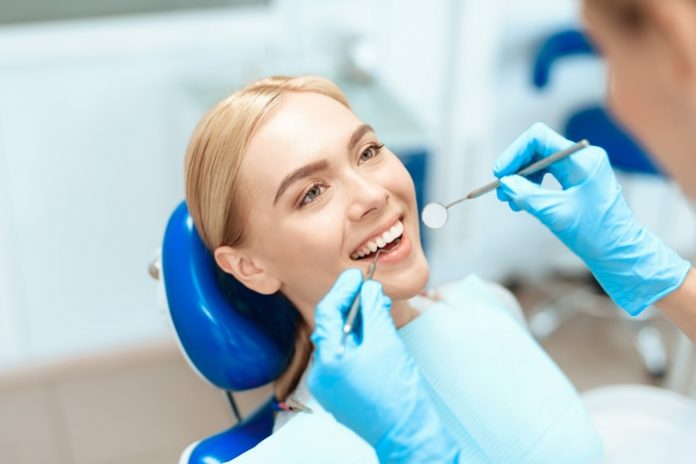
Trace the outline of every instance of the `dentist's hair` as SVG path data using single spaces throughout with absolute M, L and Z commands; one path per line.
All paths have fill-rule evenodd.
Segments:
M 630 32 L 641 32 L 650 21 L 650 10 L 651 2 L 663 2 L 667 0 L 585 0 L 585 4 L 597 8 L 607 14 L 612 21 L 618 26 L 623 29 Z M 695 4 L 692 0 L 688 0 Z
M 276 76 L 253 82 L 222 100 L 206 113 L 197 126 L 190 141 L 185 158 L 185 194 L 188 208 L 200 237 L 211 252 L 224 245 L 235 247 L 243 244 L 246 238 L 246 226 L 249 208 L 240 178 L 240 168 L 250 140 L 266 115 L 275 107 L 283 94 L 290 92 L 310 92 L 326 95 L 349 108 L 348 100 L 339 88 L 329 80 L 316 76 L 290 77 Z M 289 302 L 287 319 L 295 325 L 294 348 L 287 367 L 282 375 L 276 380 L 276 396 L 282 400 L 295 388 L 308 362 L 312 350 L 308 328 L 293 306 Z M 253 318 L 263 323 L 263 313 Z
M 625 29 L 633 31 L 640 29 L 643 25 L 645 20 L 645 15 L 642 3 L 642 0 L 585 0 L 586 5 L 590 5 L 601 10 L 611 18 L 616 24 Z

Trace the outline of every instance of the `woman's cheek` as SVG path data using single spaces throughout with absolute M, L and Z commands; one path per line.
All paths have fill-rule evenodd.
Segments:
M 340 204 L 326 204 L 323 211 L 318 211 L 314 218 L 307 218 L 303 221 L 301 229 L 297 230 L 295 234 L 302 249 L 300 258 L 319 267 L 326 272 L 339 261 L 343 253 L 342 246 L 344 242 L 343 231 L 343 226 L 346 220 L 345 215 L 340 213 Z
M 402 162 L 392 153 L 386 170 L 385 181 L 385 187 L 391 191 L 399 194 L 399 196 L 411 199 L 412 196 L 415 201 L 415 188 L 412 177 Z

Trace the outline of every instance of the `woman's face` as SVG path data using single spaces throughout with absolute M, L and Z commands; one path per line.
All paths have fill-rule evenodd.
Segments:
M 242 250 L 264 274 L 259 277 L 282 291 L 311 322 L 314 307 L 330 288 L 339 274 L 347 268 L 356 267 L 365 271 L 372 260 L 370 256 L 361 256 L 380 245 L 392 241 L 380 255 L 375 278 L 382 283 L 386 294 L 395 300 L 409 298 L 421 291 L 428 281 L 429 271 L 420 243 L 417 207 L 412 179 L 399 159 L 386 147 L 382 146 L 376 134 L 347 108 L 330 97 L 310 92 L 290 92 L 282 96 L 277 107 L 266 116 L 250 141 L 241 168 L 242 183 L 250 213 L 246 231 L 246 241 Z
M 678 41 L 670 41 L 664 34 L 660 34 L 654 19 L 649 18 L 641 30 L 629 31 L 622 28 L 597 7 L 585 5 L 585 21 L 589 32 L 605 58 L 608 69 L 608 107 L 615 117 L 680 184 L 687 193 L 696 199 L 696 170 L 692 168 L 696 160 L 696 140 L 694 136 L 696 124 L 696 107 L 693 96 L 696 85 L 694 77 L 680 73 L 679 54 L 674 51 L 682 47 Z M 663 4 L 667 17 L 666 30 L 671 28 L 669 17 L 686 17 L 671 9 L 685 2 L 670 1 Z M 696 64 L 696 43 L 688 50 L 684 49 L 679 52 L 694 55 Z M 696 15 L 692 22 L 696 28 Z

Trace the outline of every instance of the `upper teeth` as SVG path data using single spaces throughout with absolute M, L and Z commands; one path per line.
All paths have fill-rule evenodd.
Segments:
M 398 220 L 392 227 L 378 236 L 373 238 L 364 244 L 355 252 L 351 256 L 352 259 L 357 259 L 374 252 L 379 248 L 382 248 L 402 235 L 404 228 L 403 224 Z

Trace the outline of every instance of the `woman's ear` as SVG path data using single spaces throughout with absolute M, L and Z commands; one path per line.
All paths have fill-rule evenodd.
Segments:
M 665 51 L 670 54 L 670 58 L 674 60 L 676 77 L 684 82 L 693 83 L 696 79 L 696 5 L 693 1 L 677 0 L 672 1 L 654 0 L 645 3 L 650 24 L 666 44 Z M 650 62 L 645 64 L 650 67 Z
M 241 283 L 247 287 L 259 293 L 268 295 L 277 292 L 281 286 L 281 281 L 271 274 L 262 266 L 249 255 L 241 250 L 228 246 L 221 246 L 216 249 L 214 253 L 216 262 L 221 269 L 227 273 L 232 275 Z

